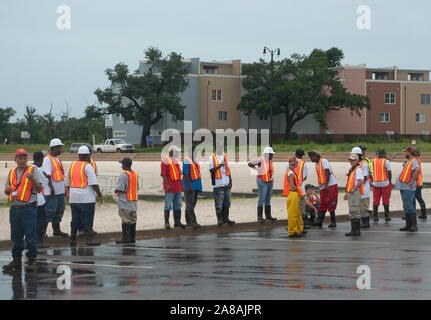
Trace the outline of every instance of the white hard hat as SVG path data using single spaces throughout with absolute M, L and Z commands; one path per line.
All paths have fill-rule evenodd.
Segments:
M 50 143 L 50 148 L 58 146 L 62 146 L 63 145 L 60 139 L 56 138 L 55 138 L 51 140 Z
M 362 152 L 361 148 L 358 147 L 354 147 L 351 152 L 351 153 L 355 154 L 362 155 Z
M 272 147 L 267 147 L 265 148 L 263 153 L 266 154 L 275 154 L 275 152 L 274 152 Z
M 86 146 L 81 146 L 78 151 L 78 154 L 87 155 L 85 154 L 90 154 L 90 151 L 88 147 Z

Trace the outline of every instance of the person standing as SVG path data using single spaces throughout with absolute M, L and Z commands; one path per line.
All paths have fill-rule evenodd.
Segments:
M 37 248 L 37 193 L 42 192 L 41 173 L 32 166 L 27 166 L 27 153 L 25 149 L 19 148 L 15 154 L 15 160 L 17 167 L 10 170 L 5 185 L 4 193 L 8 196 L 10 204 L 10 210 L 9 215 L 11 231 L 11 239 L 13 244 L 12 253 L 13 261 L 3 267 L 3 272 L 20 272 L 22 267 L 22 253 L 24 250 L 24 236 L 26 241 L 27 253 L 27 264 L 26 269 L 30 271 L 34 270 L 36 266 Z
M 294 171 L 298 178 L 299 182 L 300 183 L 303 196 L 302 196 L 299 204 L 302 216 L 304 223 L 306 220 L 307 213 L 306 211 L 305 190 L 305 180 L 307 179 L 308 175 L 308 170 L 307 166 L 303 160 L 304 153 L 305 155 L 304 150 L 300 149 L 297 149 L 295 153 L 298 162 L 298 166 L 296 167 Z M 304 224 L 304 229 L 309 229 L 309 226 L 306 224 Z M 337 225 L 333 225 L 329 227 L 334 227 Z
M 370 175 L 370 169 L 367 162 L 364 158 L 362 153 L 362 149 L 359 147 L 354 147 L 350 153 L 357 154 L 360 160 L 359 164 L 363 170 L 364 182 L 364 192 L 361 196 L 361 223 L 360 228 L 370 228 L 369 220 L 370 214 L 369 208 L 370 204 L 370 184 L 371 180 Z
M 420 204 L 421 210 L 421 214 L 418 218 L 423 220 L 427 219 L 427 211 L 425 202 L 422 196 L 423 178 L 423 174 L 421 160 L 419 159 L 420 155 L 420 154 L 419 150 L 417 150 L 418 153 L 417 158 L 419 165 L 420 169 L 420 173 L 417 182 L 417 188 L 415 194 L 415 198 L 418 202 Z M 415 206 L 416 208 L 416 203 Z
M 360 222 L 361 214 L 360 209 L 361 195 L 364 194 L 364 180 L 363 171 L 359 162 L 359 157 L 356 153 L 351 153 L 349 159 L 351 167 L 347 175 L 346 193 L 343 200 L 348 201 L 349 213 L 349 217 L 351 221 L 351 232 L 344 234 L 347 236 L 357 236 L 361 235 L 360 230 Z
M 219 142 L 216 146 L 216 152 L 209 157 L 209 168 L 211 176 L 213 188 L 213 192 L 218 226 L 225 224 L 233 225 L 236 222 L 229 219 L 229 213 L 231 202 L 231 197 L 232 179 L 227 156 L 224 152 L 224 144 Z
M 298 162 L 295 156 L 292 156 L 288 159 L 289 167 L 286 171 L 284 181 L 283 196 L 287 196 L 287 203 L 288 225 L 287 229 L 289 238 L 301 237 L 306 234 L 306 231 L 303 229 L 304 225 L 301 212 L 299 206 L 300 199 L 303 195 L 301 187 L 297 176 L 294 170 L 298 165 Z
M 115 192 L 118 196 L 118 210 L 122 223 L 122 239 L 116 242 L 117 244 L 130 243 L 135 243 L 137 218 L 137 205 L 139 185 L 138 184 L 138 173 L 132 170 L 132 158 L 126 157 L 119 161 L 120 164 L 121 162 L 123 171 L 120 176 L 116 187 Z
M 372 163 L 373 187 L 373 214 L 375 222 L 379 221 L 378 214 L 378 208 L 380 204 L 380 198 L 382 201 L 384 208 L 385 221 L 387 222 L 391 221 L 389 207 L 390 203 L 390 199 L 392 188 L 392 178 L 391 165 L 390 161 L 386 159 L 387 157 L 386 150 L 380 149 L 376 151 L 377 158 L 373 158 Z
M 325 217 L 326 211 L 330 212 L 331 219 L 331 223 L 328 227 L 332 228 L 336 228 L 336 220 L 335 211 L 337 207 L 338 199 L 338 185 L 329 162 L 325 159 L 321 158 L 320 154 L 314 151 L 307 152 L 312 162 L 316 163 L 316 170 L 320 192 L 320 203 L 318 215 L 317 220 L 315 225 L 321 228 Z
M 248 163 L 249 167 L 258 171 L 257 178 L 258 195 L 257 218 L 258 222 L 264 223 L 263 214 L 264 206 L 265 204 L 265 216 L 267 220 L 274 221 L 278 219 L 272 217 L 271 212 L 271 199 L 273 188 L 273 177 L 274 173 L 273 160 L 273 156 L 275 153 L 271 147 L 265 147 L 262 158 L 256 161 L 252 161 Z
M 40 249 L 49 247 L 43 244 L 44 238 L 46 231 L 47 227 L 46 212 L 44 193 L 45 188 L 47 188 L 48 180 L 45 176 L 41 168 L 42 166 L 44 156 L 42 152 L 34 152 L 33 155 L 33 167 L 35 167 L 35 170 L 39 171 L 41 180 L 42 190 L 41 192 L 37 193 L 37 226 L 38 248 Z
M 185 228 L 181 221 L 182 193 L 183 189 L 180 163 L 177 158 L 181 150 L 176 146 L 171 146 L 169 149 L 169 156 L 165 157 L 161 162 L 161 175 L 163 179 L 163 186 L 165 193 L 165 204 L 164 209 L 165 229 L 170 230 L 169 218 L 171 209 L 173 209 L 174 223 L 174 227 Z
M 189 225 L 196 229 L 202 227 L 197 222 L 195 211 L 199 193 L 202 192 L 201 172 L 199 163 L 195 157 L 195 146 L 192 146 L 189 152 L 189 156 L 184 159 L 183 164 L 183 180 L 182 180 L 186 205 L 185 216 L 187 225 Z
M 43 161 L 42 168 L 48 179 L 48 187 L 45 191 L 46 210 L 47 222 L 52 222 L 53 236 L 66 237 L 69 235 L 61 231 L 60 224 L 64 213 L 65 205 L 65 195 L 64 172 L 64 166 L 57 156 L 61 155 L 63 145 L 60 139 L 55 138 L 50 141 L 50 153 L 46 155 Z
M 403 208 L 405 212 L 405 217 L 406 223 L 405 227 L 400 229 L 400 231 L 407 231 L 414 232 L 418 231 L 417 225 L 417 221 L 415 203 L 415 198 L 417 186 L 417 181 L 420 175 L 420 166 L 417 157 L 419 154 L 419 150 L 414 147 L 409 147 L 404 150 L 407 161 L 403 164 L 403 168 L 396 180 L 395 188 L 400 191 L 403 204 Z
M 101 244 L 93 240 L 93 236 L 90 224 L 91 224 L 91 216 L 95 210 L 95 206 L 96 192 L 99 204 L 103 204 L 103 198 L 99 188 L 96 176 L 94 170 L 90 164 L 90 149 L 86 146 L 81 146 L 78 151 L 79 160 L 72 163 L 65 178 L 65 184 L 69 191 L 69 201 L 72 213 L 70 245 L 75 246 L 78 229 L 82 224 L 83 227 L 84 235 L 87 241 L 87 246 L 96 246 Z

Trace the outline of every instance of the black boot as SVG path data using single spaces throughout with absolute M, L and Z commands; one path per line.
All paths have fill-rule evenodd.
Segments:
M 425 205 L 421 205 L 421 215 L 417 218 L 421 219 L 425 219 L 423 220 L 427 219 L 427 212 L 426 207 Z
M 88 226 L 84 226 L 84 235 L 87 241 L 86 245 L 89 246 L 98 246 L 102 243 L 93 240 L 93 236 L 92 232 L 91 227 L 87 225 Z
M 40 249 L 44 249 L 50 247 L 42 242 L 44 242 L 43 237 L 41 234 L 39 237 L 38 235 L 38 239 L 37 248 Z
M 71 232 L 70 243 L 71 246 L 76 246 L 77 242 L 77 234 L 78 230 L 75 228 L 71 228 Z
M 174 228 L 178 228 L 176 227 L 183 228 L 183 230 L 186 226 L 181 223 L 181 211 L 174 211 Z
M 330 228 L 336 228 L 337 224 L 336 226 L 336 219 L 335 212 L 330 212 L 330 214 L 331 224 L 327 226 Z
M 53 223 L 55 222 L 52 222 L 53 234 L 53 236 L 56 236 L 65 238 L 69 235 L 67 233 L 63 233 L 60 228 L 60 224 L 59 222 Z
M 315 225 L 315 221 L 316 215 L 314 212 L 314 210 L 311 210 L 310 215 L 310 220 L 309 218 L 310 225 L 313 225 L 311 226 Z
M 378 214 L 378 205 L 373 205 L 373 218 L 374 216 L 373 220 L 374 222 L 378 222 L 379 221 Z
M 398 230 L 403 231 L 409 231 L 409 230 L 411 227 L 411 220 L 409 218 L 410 215 L 406 214 L 405 217 L 406 224 L 404 228 L 401 228 Z
M 130 239 L 131 243 L 135 243 L 136 239 L 135 241 L 136 235 L 136 223 L 132 223 L 130 226 Z
M 223 210 L 221 207 L 220 209 L 216 209 L 217 222 L 218 226 L 219 226 L 223 225 L 223 221 L 222 210 Z
M 120 244 L 131 243 L 131 225 L 129 224 L 124 224 L 123 222 L 122 227 L 122 239 L 117 241 L 116 240 L 116 244 Z
M 170 215 L 170 211 L 169 210 L 165 210 L 164 213 L 165 225 L 165 229 L 168 230 L 170 229 L 169 219 Z
M 265 206 L 265 213 L 266 219 L 272 221 L 276 221 L 277 219 L 278 218 L 273 218 L 271 214 L 271 206 Z
M 225 223 L 231 225 L 232 225 L 236 223 L 235 221 L 229 220 L 229 208 L 223 207 L 222 212 L 223 223 Z
M 360 220 L 358 219 L 351 219 L 351 230 L 350 232 L 345 234 L 345 236 L 359 236 L 361 235 L 360 230 Z
M 315 224 L 315 226 L 316 226 L 320 228 L 322 228 L 322 224 L 324 220 L 326 213 L 327 212 L 319 211 L 318 213 L 317 220 Z
M 410 220 L 410 227 L 408 231 L 411 232 L 416 232 L 418 231 L 417 224 L 417 218 L 416 213 L 412 214 L 409 214 L 407 215 Z
M 257 221 L 261 223 L 264 223 L 263 214 L 263 207 L 259 207 L 258 205 L 257 210 Z
M 389 205 L 384 205 L 384 209 L 385 221 L 387 222 L 391 221 L 389 207 Z
M 36 257 L 32 256 L 28 257 L 27 263 L 26 268 L 25 266 L 26 271 L 30 271 L 30 272 L 35 270 L 36 268 Z
M 364 229 L 366 228 L 370 228 L 369 221 L 369 216 L 367 217 L 361 217 L 361 221 L 360 228 Z
M 3 266 L 2 268 L 4 272 L 16 272 L 14 271 L 20 272 L 22 268 L 22 257 L 13 257 L 13 261 L 8 264 Z

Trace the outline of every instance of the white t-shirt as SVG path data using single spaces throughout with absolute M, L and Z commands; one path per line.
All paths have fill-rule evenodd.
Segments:
M 215 185 L 212 187 L 223 187 L 228 186 L 230 181 L 229 176 L 226 175 L 226 170 L 225 166 L 222 166 L 220 169 L 222 177 L 219 179 L 215 178 Z M 220 166 L 223 162 L 224 164 L 224 156 L 223 154 L 221 155 L 216 154 L 217 159 Z M 214 162 L 212 154 L 209 158 L 209 169 L 212 170 L 210 169 L 214 168 Z
M 94 185 L 98 185 L 97 178 L 94 169 L 88 162 L 85 166 L 84 171 L 87 177 L 88 183 L 85 188 L 70 188 L 70 198 L 69 203 L 96 203 L 96 194 L 92 186 Z M 69 174 L 70 166 L 67 171 L 65 178 L 65 182 L 66 186 L 70 186 L 70 176 Z
M 64 180 L 59 181 L 57 182 L 55 181 L 51 178 L 55 194 L 56 195 L 64 194 L 65 192 L 65 185 Z M 42 170 L 49 176 L 51 176 L 53 167 L 52 168 L 52 163 L 51 159 L 47 156 L 43 159 Z M 45 191 L 45 195 L 50 195 L 50 190 L 49 185 Z M 58 160 L 60 160 L 56 157 L 53 157 Z
M 328 184 L 328 188 L 330 186 L 337 185 L 337 182 L 333 174 L 332 168 L 331 168 L 329 163 L 326 159 L 322 159 L 322 166 L 324 170 L 329 169 L 330 171 L 330 176 Z M 323 185 L 319 185 L 319 190 L 323 190 L 324 189 L 324 185 L 322 184 Z
M 379 182 L 377 182 L 373 181 L 373 186 L 378 187 L 387 187 L 389 185 L 389 181 L 387 178 L 387 180 Z M 385 163 L 385 167 L 387 172 L 391 171 L 391 165 L 389 160 L 386 160 Z M 372 171 L 373 173 L 373 170 Z
M 42 188 L 44 191 L 48 186 L 48 180 L 43 173 L 42 169 L 36 166 L 37 165 L 32 165 L 34 168 L 40 172 L 40 176 Z M 41 206 L 45 204 L 46 202 L 44 196 L 42 192 L 38 193 L 37 194 L 37 206 Z
M 363 174 L 363 178 L 365 179 L 364 184 L 364 194 L 360 197 L 363 199 L 369 198 L 370 196 L 370 184 L 368 179 L 369 175 L 369 169 L 368 164 L 364 161 L 361 167 L 362 169 Z M 365 178 L 366 176 L 367 178 L 366 180 Z
M 363 169 L 361 170 L 356 170 L 355 183 L 354 185 L 356 188 L 357 184 L 358 186 L 359 180 L 363 180 L 364 178 Z

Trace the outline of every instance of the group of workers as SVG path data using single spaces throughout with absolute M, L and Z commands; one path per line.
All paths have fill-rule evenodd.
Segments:
M 53 236 L 68 237 L 67 233 L 62 232 L 60 226 L 65 207 L 65 198 L 69 199 L 72 214 L 70 244 L 76 245 L 78 232 L 82 232 L 89 246 L 101 245 L 93 238 L 96 233 L 93 229 L 96 197 L 99 203 L 104 202 L 97 180 L 97 166 L 91 158 L 92 150 L 86 146 L 79 147 L 78 160 L 71 163 L 67 171 L 58 157 L 62 152 L 62 143 L 58 138 L 50 141 L 50 152 L 45 157 L 40 151 L 33 154 L 34 165 L 27 166 L 27 153 L 23 148 L 16 150 L 15 159 L 17 167 L 10 170 L 4 191 L 10 202 L 10 217 L 13 261 L 3 267 L 4 272 L 21 270 L 25 236 L 27 250 L 27 270 L 34 270 L 38 248 L 43 248 L 48 224 L 52 223 Z M 293 156 L 289 157 L 284 176 L 283 196 L 287 197 L 288 236 L 294 238 L 303 236 L 311 226 L 322 227 L 326 212 L 330 212 L 330 228 L 336 228 L 336 211 L 338 200 L 338 183 L 329 162 L 314 151 L 307 152 L 310 159 L 315 165 L 320 194 L 315 193 L 314 186 L 305 182 L 309 176 L 308 168 L 303 159 L 305 152 L 299 148 Z M 346 178 L 346 193 L 343 199 L 348 201 L 351 230 L 346 236 L 360 236 L 360 228 L 370 228 L 369 218 L 372 212 L 374 221 L 378 221 L 378 209 L 381 198 L 384 207 L 385 221 L 391 221 L 389 208 L 392 185 L 391 165 L 384 150 L 377 150 L 377 157 L 371 160 L 366 156 L 366 146 L 354 147 L 348 159 L 351 166 Z M 171 145 L 168 156 L 161 160 L 161 174 L 165 195 L 164 214 L 165 228 L 170 229 L 170 212 L 173 211 L 174 228 L 190 226 L 196 229 L 201 227 L 196 218 L 195 209 L 199 194 L 202 190 L 201 169 L 196 157 L 195 146 L 189 149 L 181 167 L 179 157 L 181 149 Z M 420 202 L 421 212 L 419 218 L 426 219 L 426 207 L 421 194 L 423 175 L 419 149 L 409 146 L 405 151 L 406 160 L 394 186 L 400 190 L 405 214 L 406 225 L 401 231 L 417 231 L 416 199 Z M 122 223 L 122 237 L 116 244 L 134 243 L 136 235 L 137 207 L 139 184 L 138 174 L 132 170 L 132 160 L 127 157 L 120 161 L 123 169 L 114 192 L 118 195 L 118 210 Z M 217 143 L 215 152 L 209 156 L 209 169 L 212 184 L 217 225 L 236 223 L 228 218 L 231 202 L 232 177 L 227 156 L 222 143 Z M 271 147 L 265 147 L 260 159 L 247 163 L 250 168 L 257 170 L 258 201 L 257 208 L 257 220 L 261 222 L 278 220 L 271 215 L 271 200 L 274 174 L 273 157 L 275 153 Z M 186 225 L 181 223 L 183 190 L 186 205 L 185 216 Z M 371 186 L 373 190 L 373 210 L 369 211 Z

